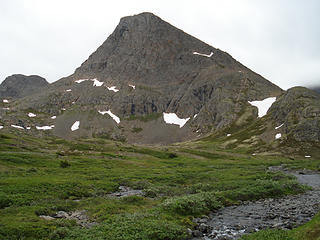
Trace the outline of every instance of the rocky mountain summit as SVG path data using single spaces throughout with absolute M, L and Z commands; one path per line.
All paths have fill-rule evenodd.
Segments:
M 306 89 L 292 89 L 286 92 L 232 58 L 229 54 L 213 47 L 189 35 L 150 13 L 142 13 L 137 15 L 122 18 L 114 31 L 102 45 L 71 75 L 57 81 L 44 89 L 15 102 L 11 109 L 16 113 L 14 120 L 3 115 L 2 125 L 13 125 L 27 127 L 35 134 L 39 134 L 39 130 L 51 130 L 47 132 L 66 138 L 89 137 L 98 136 L 135 143 L 160 143 L 164 144 L 200 138 L 218 132 L 225 135 L 232 129 L 239 130 L 263 119 L 269 119 L 268 127 L 247 137 L 269 142 L 275 141 L 274 128 L 278 125 L 283 124 L 282 134 L 292 135 L 298 141 L 309 141 L 319 142 L 319 126 L 318 95 Z M 30 112 L 36 116 L 26 117 Z M 301 99 L 307 101 L 301 104 Z M 303 131 L 306 127 L 310 131 Z
M 14 75 L 7 77 L 0 85 L 0 98 L 9 98 L 7 97 L 16 98 L 21 98 L 32 95 L 38 92 L 43 88 L 47 86 L 48 86 L 48 82 L 43 78 L 39 76 L 35 75 L 27 76 L 20 74 L 14 74 Z

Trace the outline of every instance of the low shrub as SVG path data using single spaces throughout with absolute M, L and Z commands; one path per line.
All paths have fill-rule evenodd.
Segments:
M 288 231 L 275 229 L 276 230 L 268 230 L 260 231 L 256 233 L 248 235 L 243 236 L 241 239 L 244 240 L 293 240 L 293 238 L 289 236 Z
M 277 181 L 269 180 L 257 180 L 255 185 L 246 186 L 248 187 L 229 191 L 226 192 L 225 196 L 233 200 L 240 200 L 244 201 L 251 200 L 256 200 L 262 198 L 272 197 L 276 196 L 278 197 L 282 196 L 286 194 L 295 194 L 305 192 L 306 188 L 298 183 L 296 180 L 292 180 L 286 181 L 282 183 Z
M 136 196 L 135 195 L 131 196 L 123 197 L 122 200 L 123 202 L 131 204 L 139 205 L 143 203 L 144 203 L 144 198 L 141 196 Z
M 0 193 L 0 209 L 2 209 L 8 207 L 13 203 L 11 199 L 4 193 Z
M 106 239 L 129 240 L 179 240 L 186 239 L 187 235 L 185 228 L 174 221 L 169 221 L 165 219 L 165 217 L 158 214 L 156 215 L 132 214 L 127 214 L 114 217 L 108 219 L 98 226 L 90 229 L 76 230 L 69 233 L 66 239 L 92 239 L 94 235 L 94 239 Z
M 216 194 L 213 192 L 202 192 L 202 193 L 187 195 L 178 197 L 174 197 L 166 200 L 162 205 L 164 208 L 170 211 L 175 212 L 179 214 L 186 215 L 199 215 L 207 213 L 210 211 L 218 209 L 223 206 L 222 205 L 221 201 L 216 198 Z
M 61 160 L 60 163 L 60 167 L 62 168 L 66 168 L 71 166 L 71 164 L 66 160 Z

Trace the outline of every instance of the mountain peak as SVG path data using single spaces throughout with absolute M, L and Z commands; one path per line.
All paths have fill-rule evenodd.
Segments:
M 255 116 L 255 111 L 247 102 L 278 96 L 282 93 L 281 89 L 236 61 L 227 53 L 213 47 L 175 27 L 153 14 L 148 12 L 122 18 L 111 35 L 106 40 L 71 76 L 62 79 L 56 84 L 52 84 L 50 91 L 39 94 L 21 105 L 21 108 L 37 108 L 55 115 L 61 115 L 56 121 L 55 134 L 63 137 L 67 137 L 73 134 L 66 130 L 67 125 L 77 121 L 81 121 L 81 129 L 77 133 L 86 135 L 103 133 L 125 139 L 130 142 L 157 143 L 163 143 L 176 142 L 201 136 L 200 132 L 204 134 L 229 126 L 243 113 L 242 122 Z M 188 122 L 184 127 L 167 124 L 164 115 L 168 114 Z M 119 123 L 104 117 L 97 117 L 97 123 L 92 126 L 87 118 L 93 119 L 103 113 L 111 113 L 121 119 Z M 137 134 L 132 132 L 132 127 L 143 130 Z M 91 112 L 96 113 L 91 117 Z M 159 129 L 155 134 L 154 129 Z
M 122 17 L 120 20 L 120 23 L 134 21 L 139 21 L 147 23 L 151 21 L 160 21 L 158 20 L 164 21 L 161 18 L 150 12 L 142 12 L 142 13 L 129 16 Z

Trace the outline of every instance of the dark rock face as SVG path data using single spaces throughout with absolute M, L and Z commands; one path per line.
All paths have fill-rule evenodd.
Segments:
M 35 75 L 27 76 L 20 74 L 16 74 L 6 78 L 1 84 L 0 87 L 0 97 L 22 98 L 33 94 L 38 92 L 40 90 L 48 85 L 48 83 L 44 78 Z
M 284 123 L 284 127 L 285 133 L 289 136 L 293 137 L 296 141 L 313 142 L 320 142 L 320 94 L 316 93 L 316 92 L 306 88 L 300 87 L 295 87 L 290 89 L 281 96 L 279 98 L 272 106 L 270 109 L 271 116 L 276 122 L 280 124 Z
M 311 89 L 315 91 L 319 93 L 320 93 L 320 87 L 315 87 Z
M 261 100 L 265 98 L 278 96 L 282 93 L 281 89 L 235 60 L 230 55 L 199 40 L 174 27 L 151 13 L 143 13 L 138 15 L 122 18 L 119 24 L 114 31 L 108 38 L 71 76 L 64 78 L 52 84 L 49 89 L 20 102 L 17 108 L 22 109 L 34 108 L 46 113 L 60 115 L 62 108 L 67 108 L 65 116 L 70 109 L 77 108 L 77 113 L 94 111 L 98 115 L 97 110 L 110 110 L 122 120 L 119 126 L 124 137 L 133 142 L 147 142 L 158 143 L 152 136 L 156 133 L 145 130 L 138 134 L 132 134 L 130 130 L 132 127 L 144 129 L 155 129 L 161 127 L 161 142 L 166 143 L 186 140 L 198 136 L 198 131 L 204 134 L 226 127 L 237 119 L 245 109 L 250 108 L 248 101 Z M 175 113 L 181 118 L 191 118 L 181 130 L 177 125 L 175 131 L 167 130 L 173 127 L 163 123 L 162 112 Z M 126 122 L 128 118 L 147 117 L 158 113 L 159 119 L 150 123 Z M 87 126 L 86 130 L 82 129 L 82 135 L 106 131 L 106 124 L 102 125 L 96 124 L 94 130 Z M 104 84 L 100 87 L 94 87 L 92 81 L 86 81 L 79 83 L 74 82 L 80 79 L 97 79 Z M 106 87 L 117 86 L 118 92 L 109 91 Z M 58 135 L 64 137 L 68 135 L 68 131 L 59 131 Z M 57 124 L 56 129 L 65 129 Z M 128 85 L 135 85 L 134 89 Z M 248 111 L 255 115 L 255 111 Z M 97 118 L 91 114 L 90 118 Z M 67 88 L 73 91 L 66 92 Z

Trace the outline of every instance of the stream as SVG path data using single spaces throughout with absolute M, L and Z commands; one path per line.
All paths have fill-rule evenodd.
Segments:
M 242 235 L 268 228 L 289 229 L 299 226 L 311 220 L 314 215 L 320 211 L 320 174 L 316 172 L 305 170 L 292 172 L 284 171 L 279 167 L 273 167 L 276 169 L 269 169 L 272 170 L 279 170 L 285 173 L 294 175 L 299 183 L 312 187 L 312 189 L 303 194 L 288 196 L 281 198 L 274 198 L 265 199 L 253 202 L 251 201 L 244 202 L 242 205 L 226 207 L 216 212 L 210 214 L 208 218 L 197 218 L 193 220 L 197 223 L 197 229 L 192 232 L 193 240 L 228 240 L 240 238 Z

